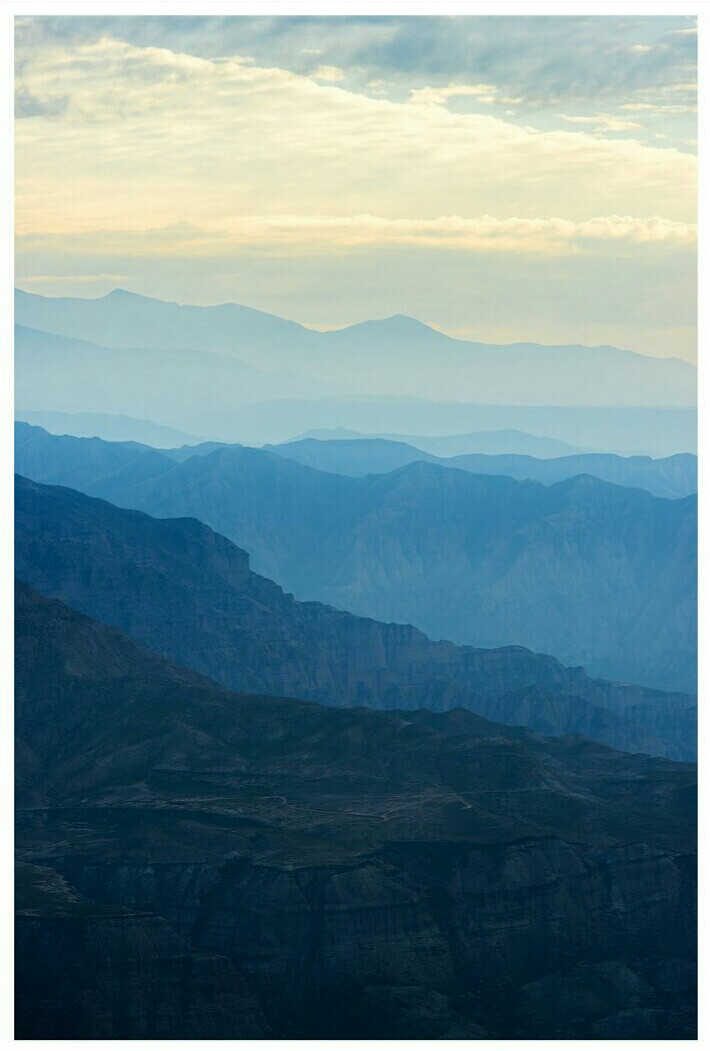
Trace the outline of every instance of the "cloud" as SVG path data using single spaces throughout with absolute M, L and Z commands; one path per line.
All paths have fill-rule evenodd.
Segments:
M 68 104 L 68 96 L 58 96 L 42 100 L 34 96 L 20 85 L 15 92 L 15 118 L 24 119 L 41 116 L 56 116 L 65 112 Z
M 657 104 L 645 102 L 633 102 L 622 104 L 619 108 L 625 111 L 645 111 L 659 113 L 693 113 L 697 111 L 696 105 L 676 104 Z
M 629 46 L 628 50 L 635 53 L 647 53 L 653 50 L 652 46 L 648 45 L 638 44 Z
M 328 65 L 319 65 L 315 71 L 311 74 L 314 79 L 329 82 L 337 82 L 345 79 L 345 74 L 343 70 L 337 67 Z
M 297 243 L 309 251 L 320 246 L 330 249 L 379 245 L 390 245 L 453 249 L 475 252 L 500 251 L 508 252 L 564 254 L 597 243 L 613 241 L 635 244 L 695 245 L 698 230 L 694 224 L 670 221 L 657 217 L 642 219 L 626 216 L 597 217 L 577 223 L 557 218 L 512 218 L 501 219 L 486 215 L 474 218 L 443 216 L 433 219 L 391 219 L 370 215 L 353 216 L 306 216 L 244 217 L 231 225 L 228 237 L 239 239 L 243 243 L 283 244 Z
M 229 54 L 250 55 L 260 66 L 274 66 L 307 76 L 315 53 L 323 63 L 351 72 L 360 67 L 364 80 L 385 79 L 405 89 L 480 81 L 496 84 L 501 95 L 526 98 L 530 105 L 568 105 L 573 99 L 606 110 L 610 100 L 629 99 L 640 91 L 662 91 L 665 85 L 687 77 L 697 52 L 697 31 L 693 20 L 685 16 L 625 17 L 611 16 L 483 17 L 331 16 L 199 17 L 181 18 L 144 15 L 137 17 L 46 17 L 21 20 L 20 40 L 78 43 L 109 35 L 140 47 L 160 45 L 170 50 L 213 59 Z M 644 61 L 629 61 L 629 47 L 643 48 Z
M 22 278 L 22 284 L 53 285 L 51 284 L 100 284 L 124 281 L 128 279 L 128 275 L 120 273 L 105 273 L 79 274 L 61 273 L 63 274 L 33 275 L 27 275 Z
M 480 253 L 517 253 L 525 255 L 566 255 L 608 248 L 609 244 L 677 248 L 694 247 L 697 237 L 696 225 L 656 217 L 642 218 L 614 215 L 573 222 L 556 217 L 548 218 L 513 217 L 502 219 L 486 215 L 470 218 L 451 215 L 428 219 L 394 219 L 370 214 L 350 215 L 244 215 L 221 222 L 217 228 L 198 229 L 190 224 L 174 224 L 140 232 L 97 229 L 81 234 L 70 235 L 37 233 L 18 238 L 18 249 L 49 250 L 59 247 L 71 254 L 102 252 L 131 256 L 175 257 L 228 256 L 241 249 L 290 255 L 339 254 L 354 250 L 395 247 Z
M 567 123 L 584 124 L 594 125 L 595 131 L 603 133 L 606 132 L 623 132 L 631 130 L 639 129 L 643 126 L 636 122 L 622 119 L 609 114 L 599 114 L 595 116 L 577 116 L 560 114 L 560 118 Z
M 688 152 L 694 141 L 696 39 L 689 18 L 579 17 L 400 18 L 396 17 L 116 18 L 22 18 L 17 24 L 18 109 L 28 118 L 16 122 L 16 207 L 18 272 L 57 292 L 54 274 L 68 274 L 62 291 L 85 294 L 89 276 L 127 274 L 131 287 L 167 298 L 211 302 L 232 298 L 311 322 L 337 324 L 379 313 L 422 312 L 444 327 L 486 323 L 489 336 L 604 341 L 625 330 L 624 344 L 663 352 L 672 329 L 690 350 L 694 320 L 696 159 Z M 314 77 L 316 67 L 341 71 L 345 79 Z M 636 43 L 651 49 L 637 57 L 627 51 Z
M 451 98 L 470 97 L 483 104 L 496 103 L 504 105 L 514 105 L 520 103 L 524 100 L 520 97 L 515 98 L 498 95 L 495 85 L 485 84 L 475 84 L 471 85 L 459 84 L 452 84 L 447 86 L 437 87 L 428 86 L 420 89 L 410 89 L 408 103 L 416 105 L 445 105 Z
M 696 163 L 691 155 L 630 140 L 603 140 L 584 129 L 543 131 L 489 114 L 456 112 L 441 104 L 415 104 L 361 94 L 274 67 L 261 67 L 238 56 L 208 59 L 155 47 L 137 47 L 106 36 L 88 42 L 27 47 L 22 55 L 23 85 L 46 111 L 16 125 L 17 230 L 80 232 L 97 226 L 141 230 L 185 219 L 201 228 L 227 221 L 230 215 L 288 213 L 369 214 L 405 219 L 448 214 L 562 216 L 577 223 L 597 214 L 659 215 L 675 221 L 693 222 Z M 48 113 L 46 106 L 58 97 L 67 98 L 61 113 Z M 446 86 L 443 99 L 455 97 L 461 85 Z M 487 81 L 468 87 L 480 99 Z M 605 131 L 616 118 L 602 114 Z

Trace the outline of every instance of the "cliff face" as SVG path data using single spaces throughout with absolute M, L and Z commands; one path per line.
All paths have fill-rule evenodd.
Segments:
M 241 859 L 216 865 L 59 862 L 87 896 L 162 913 L 179 936 L 211 959 L 231 960 L 261 1004 L 274 1033 L 290 1038 L 363 1038 L 460 1037 L 549 1038 L 587 1035 L 589 1023 L 615 1037 L 651 1022 L 656 1036 L 691 1034 L 694 966 L 688 950 L 693 938 L 693 863 L 667 852 L 640 845 L 586 849 L 555 838 L 472 849 L 466 844 L 403 844 L 361 862 L 293 870 L 255 866 Z
M 195 951 L 182 941 L 163 917 L 118 906 L 104 905 L 84 899 L 50 867 L 21 864 L 16 872 L 17 902 L 15 940 L 17 984 L 16 1007 L 16 1032 L 19 1039 L 182 1039 L 261 1038 L 270 1031 L 256 997 L 228 958 Z
M 521 729 L 498 726 L 465 711 L 387 713 L 327 708 L 292 700 L 232 694 L 153 655 L 112 630 L 17 585 L 17 843 L 21 866 L 18 932 L 18 1036 L 94 1038 L 422 1038 L 692 1037 L 694 1030 L 694 767 L 619 753 L 579 738 L 545 739 Z
M 234 689 L 278 695 L 289 694 L 331 705 L 363 705 L 383 709 L 428 708 L 438 712 L 462 706 L 497 721 L 526 724 L 545 733 L 581 733 L 614 747 L 683 759 L 695 755 L 695 710 L 692 698 L 592 679 L 579 668 L 566 668 L 555 659 L 518 647 L 484 650 L 432 641 L 409 625 L 386 624 L 340 612 L 321 604 L 298 602 L 270 581 L 251 572 L 247 554 L 194 519 L 162 520 L 123 510 L 68 489 L 39 485 L 18 477 L 16 488 L 16 574 L 43 593 L 57 597 L 100 621 L 115 626 L 146 645 Z

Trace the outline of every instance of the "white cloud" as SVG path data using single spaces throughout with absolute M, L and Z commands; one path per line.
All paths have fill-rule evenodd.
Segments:
M 654 48 L 650 45 L 637 44 L 629 47 L 629 51 L 636 53 L 646 53 L 650 52 Z
M 445 105 L 449 99 L 460 97 L 472 97 L 481 103 L 488 104 L 495 103 L 503 105 L 514 105 L 523 102 L 522 97 L 513 97 L 498 95 L 495 85 L 485 84 L 466 85 L 462 84 L 451 84 L 446 86 L 411 89 L 408 104 L 421 105 Z
M 679 114 L 680 113 L 693 113 L 697 111 L 697 107 L 693 105 L 677 104 L 661 104 L 645 102 L 623 103 L 619 108 L 625 111 L 643 111 L 659 113 Z
M 496 89 L 494 85 L 486 84 L 464 85 L 456 85 L 452 84 L 448 86 L 434 87 L 426 87 L 418 89 L 411 89 L 408 103 L 415 105 L 443 105 L 451 98 L 471 96 L 484 101 L 492 101 Z
M 593 125 L 596 132 L 622 132 L 642 128 L 641 124 L 631 121 L 621 119 L 609 114 L 599 114 L 595 116 L 580 116 L 560 114 L 561 119 L 568 123 Z
M 99 229 L 69 237 L 59 234 L 36 234 L 18 238 L 19 249 L 51 250 L 60 243 L 69 253 L 106 252 L 116 255 L 171 256 L 229 255 L 241 248 L 309 255 L 388 246 L 456 250 L 474 253 L 497 252 L 552 255 L 576 253 L 613 242 L 620 244 L 686 247 L 696 244 L 697 226 L 656 217 L 643 218 L 613 215 L 575 222 L 557 217 L 549 218 L 513 217 L 503 219 L 485 215 L 469 218 L 451 215 L 428 219 L 389 218 L 370 214 L 351 215 L 246 215 L 233 217 L 213 227 L 198 228 L 185 224 L 133 232 Z
M 545 217 L 563 215 L 568 223 L 581 224 L 598 215 L 665 216 L 664 223 L 693 223 L 696 158 L 672 148 L 662 149 L 630 139 L 604 140 L 580 126 L 546 133 L 490 114 L 453 112 L 443 103 L 462 94 L 481 100 L 496 92 L 489 84 L 417 90 L 406 103 L 373 97 L 282 69 L 261 67 L 237 57 L 206 59 L 153 47 L 138 47 L 107 37 L 76 45 L 58 42 L 18 49 L 21 87 L 37 100 L 37 115 L 16 124 L 16 192 L 18 232 L 75 238 L 99 230 L 119 231 L 128 238 L 156 227 L 188 221 L 211 236 L 224 229 L 237 245 L 234 216 L 332 216 L 346 224 L 338 232 L 333 223 L 318 226 L 318 240 L 328 230 L 342 242 L 352 216 L 381 216 L 383 223 L 439 223 L 435 216 L 498 216 L 494 222 L 559 222 Z M 486 234 L 477 218 L 478 228 L 444 236 L 473 244 L 512 241 L 513 228 Z M 421 227 L 389 227 L 392 236 L 442 238 L 442 232 Z M 298 236 L 314 239 L 314 228 L 299 224 L 288 232 L 289 244 Z M 602 114 L 591 130 L 612 124 L 634 125 Z M 61 113 L 47 113 L 47 104 L 58 97 L 67 98 Z M 374 227 L 360 221 L 358 237 Z M 556 235 L 556 243 L 569 245 L 571 239 Z M 201 238 L 190 237 L 196 251 Z
M 343 70 L 335 66 L 329 65 L 319 65 L 315 71 L 311 75 L 314 79 L 329 82 L 337 82 L 345 79 L 345 74 Z

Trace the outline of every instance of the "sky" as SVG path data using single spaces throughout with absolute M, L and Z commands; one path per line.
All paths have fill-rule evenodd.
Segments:
M 204 304 L 235 301 L 324 329 L 403 312 L 453 335 L 488 342 L 609 343 L 643 353 L 696 359 L 696 25 L 692 17 L 634 17 L 21 17 L 16 20 L 16 284 L 43 295 L 97 296 L 119 287 L 168 300 Z

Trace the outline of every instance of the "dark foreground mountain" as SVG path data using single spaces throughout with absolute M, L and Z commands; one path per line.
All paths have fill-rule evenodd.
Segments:
M 479 474 L 417 461 L 389 473 L 355 478 L 314 470 L 264 450 L 227 446 L 177 462 L 155 450 L 53 435 L 26 426 L 16 451 L 16 470 L 39 481 L 66 485 L 160 517 L 196 516 L 250 552 L 254 568 L 280 583 L 300 599 L 317 600 L 377 620 L 413 623 L 431 637 L 487 648 L 514 644 L 549 653 L 600 676 L 640 683 L 655 688 L 693 692 L 696 687 L 696 496 L 671 501 L 581 475 L 550 485 Z
M 429 462 L 478 474 L 507 476 L 520 480 L 529 479 L 549 485 L 581 474 L 585 474 L 620 486 L 644 489 L 656 496 L 673 499 L 697 493 L 697 456 L 684 454 L 658 459 L 647 457 L 623 457 L 612 454 L 583 454 L 542 459 L 531 456 L 471 454 L 439 457 L 403 442 L 374 439 L 325 440 L 303 439 L 298 441 L 265 447 L 274 453 L 315 469 L 357 477 L 372 473 L 386 473 L 414 462 Z
M 694 1038 L 695 985 L 694 766 L 617 753 L 579 738 L 544 739 L 457 711 L 441 714 L 329 709 L 298 701 L 233 694 L 163 660 L 125 637 L 18 584 L 16 606 L 17 878 L 17 1037 L 22 1039 L 287 1038 Z
M 545 734 L 580 733 L 618 748 L 683 759 L 695 756 L 695 709 L 692 697 L 591 679 L 579 668 L 566 668 L 553 658 L 518 647 L 484 650 L 431 641 L 410 625 L 377 623 L 315 603 L 300 603 L 269 580 L 249 571 L 249 555 L 195 519 L 154 519 L 142 513 L 123 510 L 69 489 L 39 485 L 18 477 L 15 490 L 17 576 L 42 592 L 121 630 L 155 650 L 230 687 L 253 693 L 293 695 L 335 706 L 365 705 L 381 709 L 428 708 L 439 712 L 460 706 L 500 722 L 528 725 Z

